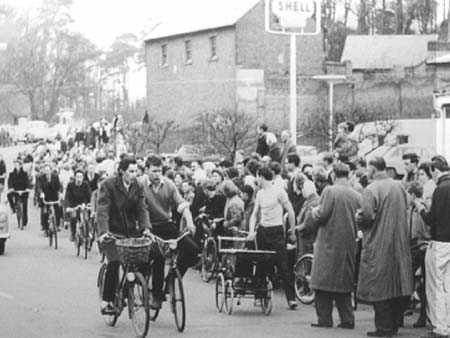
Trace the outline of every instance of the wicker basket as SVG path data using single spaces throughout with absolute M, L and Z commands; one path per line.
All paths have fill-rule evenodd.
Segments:
M 119 258 L 122 264 L 134 264 L 147 263 L 149 262 L 150 248 L 151 243 L 150 239 L 146 238 L 127 238 L 116 242 L 117 249 L 119 254 Z

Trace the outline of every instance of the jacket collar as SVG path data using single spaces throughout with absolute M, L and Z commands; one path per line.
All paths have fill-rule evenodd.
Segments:
M 131 195 L 134 190 L 136 189 L 136 185 L 135 182 L 131 182 L 128 192 L 124 185 L 124 184 L 120 175 L 117 175 L 116 178 L 115 186 L 116 186 L 118 190 L 120 190 L 123 194 L 127 195 Z
M 373 179 L 376 180 L 388 179 L 389 177 L 386 172 L 382 171 L 384 172 L 379 172 L 374 175 Z
M 443 174 L 438 180 L 438 184 L 437 182 L 438 185 L 445 181 L 450 180 L 450 175 L 449 173 L 445 173 L 447 174 Z

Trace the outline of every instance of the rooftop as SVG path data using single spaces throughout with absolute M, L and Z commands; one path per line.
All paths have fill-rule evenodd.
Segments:
M 174 36 L 208 30 L 217 28 L 233 26 L 241 18 L 257 4 L 261 0 L 215 1 L 211 0 L 207 2 L 193 1 L 189 9 L 190 13 L 197 13 L 197 15 L 190 15 L 187 13 L 181 17 L 175 16 L 162 21 L 146 36 L 145 41 L 154 40 Z
M 372 69 L 391 69 L 395 66 L 411 67 L 417 66 L 426 61 L 428 54 L 428 41 L 437 40 L 437 35 L 374 35 L 370 36 L 366 35 L 349 35 L 346 40 L 342 56 L 340 61 L 351 61 L 353 69 L 359 69 L 363 70 Z

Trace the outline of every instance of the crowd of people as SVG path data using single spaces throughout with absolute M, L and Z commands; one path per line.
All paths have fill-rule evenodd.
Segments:
M 355 125 L 347 123 L 340 125 L 340 132 L 335 143 L 336 153 L 323 153 L 316 165 L 303 165 L 288 130 L 281 132 L 280 141 L 264 124 L 259 126 L 256 152 L 234 162 L 225 159 L 219 163 L 196 161 L 187 164 L 182 158 L 163 158 L 153 154 L 146 156 L 117 152 L 107 141 L 85 146 L 83 139 L 66 146 L 61 143 L 39 144 L 33 152 L 20 154 L 8 179 L 9 200 L 14 211 L 15 192 L 34 186 L 34 200 L 41 208 L 41 224 L 44 234 L 47 229 L 46 211 L 41 201 L 64 200 L 64 208 L 58 209 L 59 226 L 70 225 L 72 241 L 74 236 L 76 215 L 71 208 L 82 203 L 92 203 L 101 238 L 111 231 L 129 237 L 143 232 L 152 232 L 163 238 L 174 238 L 186 228 L 194 235 L 184 238 L 180 246 L 179 268 L 182 274 L 197 262 L 203 229 L 194 222 L 197 216 L 205 214 L 212 220 L 223 219 L 218 233 L 233 236 L 246 231 L 250 239 L 256 238 L 259 249 L 276 251 L 276 265 L 284 288 L 289 309 L 296 310 L 292 270 L 288 262 L 287 242 L 296 244 L 298 258 L 307 253 L 314 253 L 311 283 L 316 295 L 315 304 L 317 320 L 312 327 L 333 327 L 332 310 L 334 301 L 338 309 L 341 329 L 352 329 L 356 326 L 350 297 L 357 281 L 357 298 L 374 305 L 376 330 L 366 335 L 374 337 L 393 337 L 403 325 L 403 315 L 414 291 L 413 277 L 419 267 L 426 276 L 425 286 L 418 291 L 421 301 L 421 309 L 414 327 L 425 327 L 428 319 L 433 327 L 430 337 L 447 337 L 450 333 L 450 192 L 449 165 L 444 157 L 435 155 L 430 162 L 421 162 L 417 154 L 410 153 L 403 156 L 406 174 L 401 181 L 387 177 L 385 159 L 376 156 L 368 162 L 356 155 L 355 144 L 347 135 Z M 108 311 L 114 294 L 118 265 L 117 251 L 111 247 L 106 250 L 108 259 L 107 286 L 104 293 L 104 310 Z M 163 278 L 153 278 L 152 307 L 159 308 L 164 299 Z M 165 266 L 161 256 L 156 265 L 161 272 Z M 362 236 L 362 251 L 358 250 L 357 238 Z M 26 215 L 26 196 L 22 196 Z

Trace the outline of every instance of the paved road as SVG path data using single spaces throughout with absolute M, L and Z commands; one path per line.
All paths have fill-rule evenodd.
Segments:
M 47 239 L 43 237 L 40 231 L 38 209 L 30 207 L 30 225 L 23 232 L 17 229 L 14 218 L 10 215 L 10 222 L 12 237 L 7 243 L 6 254 L 0 257 L 0 338 L 79 338 L 96 337 L 113 338 L 134 337 L 134 333 L 125 311 L 115 328 L 107 327 L 99 314 L 96 284 L 97 273 L 100 266 L 98 259 L 93 254 L 86 260 L 76 257 L 74 245 L 68 241 L 68 230 L 61 231 L 60 249 L 56 250 L 49 247 Z M 373 329 L 373 313 L 371 307 L 363 306 L 356 312 L 357 328 L 353 331 L 346 331 L 338 329 L 312 329 L 309 324 L 315 320 L 313 306 L 300 305 L 298 311 L 288 311 L 283 294 L 278 291 L 275 295 L 273 313 L 268 317 L 264 316 L 259 308 L 254 308 L 251 300 L 244 300 L 241 306 L 237 307 L 231 316 L 217 313 L 214 303 L 214 285 L 202 283 L 197 271 L 189 271 L 185 278 L 185 286 L 187 301 L 187 324 L 185 333 L 177 334 L 172 315 L 166 305 L 157 321 L 151 325 L 148 337 L 171 337 L 175 336 L 196 338 L 209 337 L 331 337 L 335 338 L 364 337 L 368 331 Z M 406 328 L 401 331 L 400 337 L 418 337 L 426 331 L 411 329 L 412 318 L 407 318 Z M 335 323 L 339 321 L 335 313 Z

